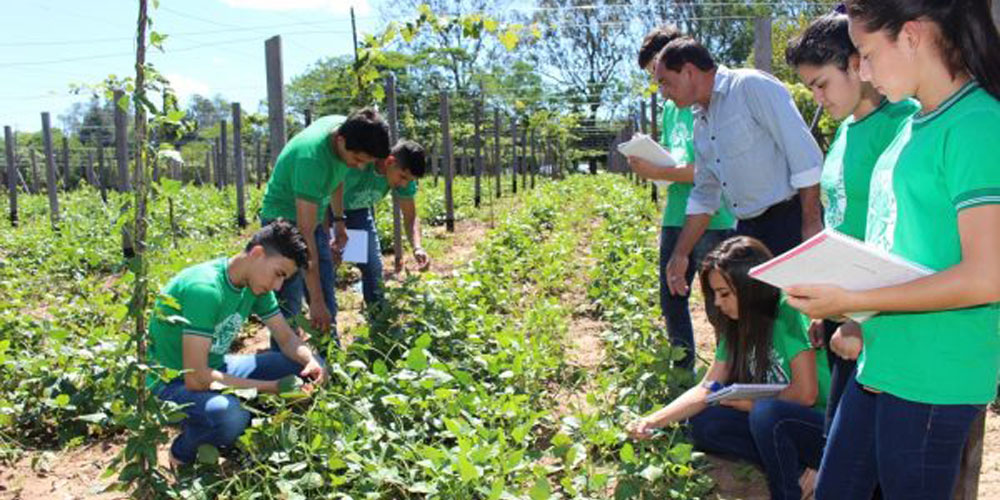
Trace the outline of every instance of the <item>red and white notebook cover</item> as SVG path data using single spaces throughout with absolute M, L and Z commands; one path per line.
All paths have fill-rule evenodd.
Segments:
M 865 290 L 902 284 L 934 273 L 934 271 L 831 229 L 827 229 L 792 249 L 766 262 L 751 269 L 749 276 L 782 289 L 795 285 L 831 284 L 850 290 Z M 858 311 L 846 315 L 860 323 L 877 313 Z

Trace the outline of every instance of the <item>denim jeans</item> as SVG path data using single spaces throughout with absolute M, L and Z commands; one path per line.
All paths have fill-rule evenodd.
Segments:
M 659 263 L 660 298 L 661 312 L 666 322 L 668 338 L 673 346 L 686 348 L 687 352 L 684 358 L 676 363 L 676 366 L 694 371 L 694 338 L 689 306 L 689 295 L 672 295 L 668 287 L 666 277 L 666 267 L 680 234 L 682 228 L 678 227 L 665 226 L 661 228 Z M 730 230 L 707 230 L 697 243 L 692 252 L 685 278 L 689 287 L 704 256 L 732 234 Z
M 196 458 L 199 445 L 210 444 L 220 448 L 231 447 L 250 423 L 250 413 L 242 407 L 235 396 L 214 391 L 193 391 L 186 389 L 183 374 L 156 391 L 160 399 L 186 405 L 183 410 L 187 417 L 181 422 L 182 430 L 171 445 L 171 451 L 176 458 L 189 464 Z M 237 377 L 261 380 L 277 380 L 290 374 L 298 374 L 303 367 L 280 352 L 269 351 L 253 355 L 225 355 L 225 365 L 218 371 Z
M 365 304 L 371 305 L 380 301 L 383 297 L 381 285 L 383 268 L 381 257 L 381 248 L 371 208 L 349 210 L 345 211 L 347 229 L 360 230 L 366 231 L 368 235 L 368 255 L 366 264 L 356 264 L 362 274 L 362 290 Z
M 840 323 L 824 319 L 823 326 L 828 365 L 831 370 L 829 392 L 827 399 L 827 409 L 824 430 L 824 435 L 828 436 L 838 409 L 845 387 L 855 378 L 856 360 L 848 360 L 840 357 L 829 347 L 832 336 L 839 327 Z
M 775 399 L 764 399 L 756 401 L 750 413 L 722 406 L 710 406 L 689 420 L 695 447 L 703 451 L 739 458 L 761 466 L 765 470 L 772 499 L 801 499 L 801 491 L 798 480 L 806 467 L 818 468 L 823 452 L 823 414 L 816 410 L 791 402 Z
M 817 500 L 864 499 L 870 498 L 878 482 L 883 498 L 913 500 L 929 499 L 951 500 L 964 446 L 972 423 L 985 410 L 983 405 L 935 405 L 904 400 L 888 393 L 874 393 L 863 388 L 853 379 L 846 388 L 833 424 L 819 473 L 816 494 Z
M 325 225 L 321 223 L 316 226 L 314 233 L 319 261 L 319 272 L 321 288 L 324 295 L 324 301 L 331 315 L 332 320 L 331 327 L 332 337 L 336 340 L 336 326 L 337 306 L 335 294 L 335 274 L 330 247 L 330 232 L 326 230 Z M 301 312 L 303 299 L 308 299 L 308 292 L 305 282 L 305 270 L 299 270 L 295 275 L 285 280 L 281 289 L 277 292 L 277 296 L 282 314 L 286 319 L 297 316 Z M 270 342 L 270 348 L 274 351 L 280 351 L 276 341 L 272 338 Z M 262 225 L 268 224 L 271 220 L 262 220 Z
M 741 220 L 737 223 L 736 234 L 752 237 L 759 240 L 776 256 L 785 252 L 802 243 L 802 213 L 800 197 L 796 195 L 790 199 L 776 204 L 770 207 L 763 213 L 753 218 Z

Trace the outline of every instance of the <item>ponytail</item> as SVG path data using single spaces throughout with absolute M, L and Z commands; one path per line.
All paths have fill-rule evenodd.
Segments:
M 988 92 L 1000 101 L 1000 36 L 992 19 L 988 0 L 846 0 L 847 13 L 853 21 L 862 23 L 868 32 L 885 30 L 891 38 L 895 39 L 906 22 L 921 19 L 927 19 L 937 24 L 941 32 L 940 45 L 950 72 L 954 74 L 965 69 Z
M 945 36 L 952 40 L 953 47 L 960 55 L 961 60 L 968 71 L 979 83 L 983 88 L 1000 101 L 1000 36 L 993 21 L 987 0 L 956 0 L 953 5 L 947 27 L 942 26 Z

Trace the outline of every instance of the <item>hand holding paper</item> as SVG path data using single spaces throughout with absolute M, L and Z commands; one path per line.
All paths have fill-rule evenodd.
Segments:
M 676 160 L 663 148 L 650 137 L 647 134 L 635 134 L 631 140 L 618 145 L 618 151 L 626 157 L 636 157 L 646 161 L 657 167 L 675 167 L 677 164 Z M 662 187 L 668 185 L 669 181 L 656 180 L 654 182 Z
M 933 274 L 933 271 L 833 230 L 827 229 L 785 253 L 750 270 L 750 276 L 785 290 L 790 295 L 789 304 L 814 318 L 821 318 L 845 314 L 855 321 L 862 322 L 877 313 L 852 310 L 850 292 L 893 286 Z

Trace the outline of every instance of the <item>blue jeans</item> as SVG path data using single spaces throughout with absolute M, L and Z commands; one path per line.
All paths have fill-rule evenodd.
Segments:
M 827 410 L 825 424 L 824 435 L 828 436 L 838 409 L 844 391 L 848 384 L 854 380 L 856 369 L 856 360 L 847 360 L 837 355 L 829 347 L 832 336 L 841 323 L 828 320 L 824 320 L 823 325 L 828 364 L 831 370 L 829 392 L 827 399 Z
M 681 231 L 681 227 L 665 226 L 661 228 L 659 263 L 660 298 L 661 311 L 666 321 L 668 338 L 673 346 L 682 347 L 687 350 L 685 357 L 676 363 L 676 366 L 694 371 L 694 338 L 689 306 L 689 295 L 672 295 L 668 287 L 666 277 L 666 268 Z M 707 230 L 697 243 L 692 252 L 685 278 L 689 287 L 704 256 L 732 234 L 730 230 Z
M 801 499 L 801 491 L 798 481 L 805 467 L 818 468 L 823 452 L 823 414 L 816 410 L 791 402 L 775 399 L 756 400 L 752 411 L 746 412 L 722 406 L 710 406 L 689 420 L 695 447 L 703 451 L 739 458 L 761 466 L 767 477 L 772 499 Z
M 870 499 L 877 482 L 884 498 L 913 500 L 930 499 L 951 500 L 963 450 L 971 425 L 984 409 L 983 405 L 935 405 L 904 400 L 888 393 L 875 393 L 864 389 L 853 379 L 846 388 L 831 430 L 828 443 L 819 472 L 816 494 L 817 500 Z
M 324 296 L 324 301 L 331 315 L 332 320 L 331 327 L 332 337 L 336 340 L 336 327 L 337 305 L 335 295 L 335 274 L 330 247 L 330 232 L 326 230 L 325 225 L 321 223 L 316 226 L 314 233 L 319 261 L 319 271 L 321 286 Z M 301 313 L 303 298 L 308 299 L 308 291 L 305 285 L 304 270 L 300 270 L 291 277 L 285 280 L 277 295 L 281 312 L 286 319 L 294 317 Z M 274 351 L 280 350 L 273 337 L 270 342 L 270 348 Z M 262 220 L 262 225 L 268 224 L 271 220 Z
M 190 391 L 185 387 L 183 374 L 157 390 L 157 395 L 160 399 L 186 405 L 183 410 L 187 417 L 181 423 L 183 432 L 172 442 L 171 451 L 176 458 L 186 463 L 196 460 L 198 445 L 210 444 L 220 448 L 231 447 L 250 423 L 251 416 L 235 396 L 214 391 Z M 301 373 L 303 366 L 284 356 L 282 352 L 270 351 L 254 355 L 225 355 L 225 364 L 219 371 L 237 377 L 261 380 L 277 380 L 288 375 Z
M 785 252 L 802 243 L 802 210 L 799 195 L 795 195 L 791 199 L 776 204 L 770 207 L 763 213 L 753 218 L 741 220 L 737 223 L 736 234 L 752 237 L 759 240 L 776 256 Z
M 371 208 L 363 209 L 349 210 L 345 211 L 347 229 L 360 230 L 366 231 L 368 235 L 368 255 L 366 264 L 356 264 L 362 274 L 362 290 L 365 303 L 371 305 L 383 299 L 381 284 L 383 268 L 381 257 L 381 248 Z

